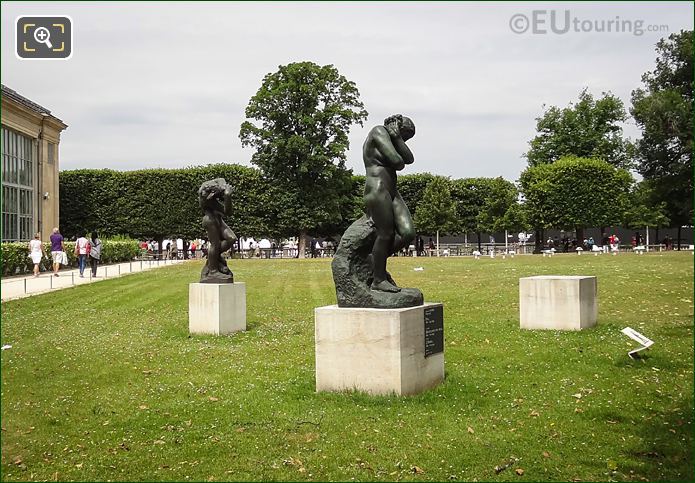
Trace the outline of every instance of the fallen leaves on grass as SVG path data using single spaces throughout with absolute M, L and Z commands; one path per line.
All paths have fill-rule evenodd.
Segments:
M 415 474 L 423 474 L 425 473 L 423 469 L 415 465 L 411 468 L 411 472 Z
M 515 471 L 516 474 L 520 476 L 522 476 L 524 473 L 524 469 L 520 468 L 517 468 Z

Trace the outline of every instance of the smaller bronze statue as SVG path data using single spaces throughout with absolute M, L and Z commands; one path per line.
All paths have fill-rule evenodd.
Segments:
M 204 214 L 203 219 L 203 225 L 207 232 L 210 245 L 207 260 L 201 274 L 200 283 L 233 283 L 233 274 L 228 267 L 226 261 L 222 258 L 222 254 L 231 248 L 237 237 L 222 217 L 230 214 L 232 189 L 223 178 L 217 178 L 203 183 L 199 189 L 199 202 Z

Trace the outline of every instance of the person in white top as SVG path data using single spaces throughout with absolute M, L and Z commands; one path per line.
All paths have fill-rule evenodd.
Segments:
M 35 277 L 39 277 L 40 268 L 39 265 L 41 261 L 45 254 L 42 243 L 40 239 L 40 233 L 37 232 L 34 237 L 29 243 L 30 256 L 34 265 L 33 273 Z
M 91 248 L 89 240 L 82 233 L 78 239 L 77 239 L 75 247 L 75 254 L 78 258 L 80 277 L 84 277 L 84 271 L 87 261 L 87 257 L 89 254 Z

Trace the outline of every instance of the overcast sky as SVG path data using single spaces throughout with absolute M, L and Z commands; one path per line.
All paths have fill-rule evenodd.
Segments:
M 418 132 L 410 142 L 416 161 L 402 173 L 429 172 L 455 177 L 500 176 L 515 181 L 526 164 L 522 157 L 544 104 L 566 106 L 586 86 L 595 96 L 610 90 L 629 106 L 630 92 L 640 85 L 640 76 L 655 65 L 654 43 L 670 33 L 693 28 L 693 3 L 485 3 L 242 3 L 74 3 L 2 2 L 2 83 L 47 108 L 69 125 L 61 140 L 61 169 L 90 168 L 129 169 L 190 166 L 219 162 L 248 164 L 253 151 L 242 148 L 238 136 L 246 105 L 265 75 L 283 64 L 304 60 L 333 65 L 357 85 L 369 116 L 364 128 L 353 126 L 347 166 L 362 174 L 361 145 L 369 128 L 395 112 L 411 116 Z M 18 60 L 15 55 L 15 20 L 18 15 L 71 15 L 74 33 L 73 58 L 63 61 Z M 513 33 L 509 22 L 516 13 L 532 19 L 534 10 L 554 10 L 559 14 L 558 28 L 563 28 L 566 9 L 572 22 L 611 20 L 642 22 L 644 31 L 597 32 L 573 31 L 562 34 L 549 32 L 549 12 L 546 16 L 545 34 Z M 640 134 L 632 122 L 625 125 L 625 133 L 633 139 Z M 523 29 L 525 19 L 517 17 L 512 26 Z M 649 25 L 658 25 L 662 32 L 646 31 Z

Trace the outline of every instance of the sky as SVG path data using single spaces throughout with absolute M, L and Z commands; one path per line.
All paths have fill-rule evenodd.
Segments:
M 608 90 L 622 99 L 628 109 L 631 91 L 640 86 L 641 74 L 654 68 L 655 45 L 661 37 L 693 27 L 693 2 L 540 3 L 368 2 L 149 2 L 51 3 L 2 1 L 1 8 L 1 83 L 47 108 L 69 126 L 60 139 L 60 169 L 107 168 L 122 170 L 183 167 L 225 162 L 249 165 L 254 150 L 242 147 L 238 136 L 245 108 L 267 74 L 288 63 L 308 60 L 322 65 L 331 64 L 356 85 L 369 116 L 364 126 L 352 126 L 346 165 L 359 175 L 364 172 L 360 149 L 369 129 L 391 114 L 401 113 L 414 119 L 417 135 L 409 142 L 416 161 L 401 173 L 429 172 L 454 177 L 501 176 L 514 182 L 527 164 L 523 156 L 535 132 L 535 120 L 547 105 L 567 106 L 585 88 L 598 97 Z M 15 55 L 15 20 L 21 15 L 70 15 L 74 29 L 73 56 L 66 61 L 19 60 Z M 632 120 L 623 126 L 626 137 L 639 138 L 639 130 Z M 618 20 L 621 27 L 606 31 L 609 20 Z M 570 17 L 569 30 L 563 34 L 565 14 Z M 553 10 L 556 17 L 555 32 L 550 25 Z

